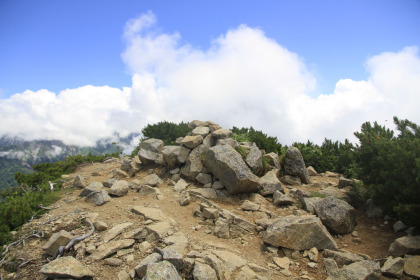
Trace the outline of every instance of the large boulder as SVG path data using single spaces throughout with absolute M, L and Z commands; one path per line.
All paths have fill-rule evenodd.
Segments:
M 337 250 L 337 244 L 327 230 L 322 224 L 318 217 L 311 215 L 299 217 L 292 215 L 280 218 L 268 227 L 263 236 L 264 242 L 277 247 L 279 246 L 294 250 L 308 250 L 315 247 L 319 250 L 330 249 Z
M 333 259 L 325 258 L 324 262 L 329 279 L 342 280 L 377 280 L 381 279 L 381 270 L 379 265 L 376 261 L 366 260 L 355 262 L 349 265 L 344 266 L 339 269 L 337 265 Z
M 200 145 L 203 141 L 203 137 L 200 135 L 196 135 L 194 136 L 188 136 L 184 137 L 182 141 L 181 140 L 181 145 L 188 147 L 188 148 L 193 149 Z
M 285 174 L 299 177 L 304 184 L 310 184 L 310 178 L 307 170 L 305 164 L 304 160 L 298 148 L 292 146 L 287 149 L 286 154 L 284 161 Z
M 395 240 L 390 246 L 389 249 L 389 255 L 393 256 L 394 257 L 404 256 L 406 254 L 420 254 L 420 236 L 405 236 Z
M 109 190 L 109 194 L 120 197 L 127 195 L 129 189 L 128 182 L 123 180 L 119 180 L 115 182 Z
M 416 278 L 420 278 L 420 256 L 416 255 L 417 256 L 406 255 L 404 259 L 404 272 L 408 275 Z
M 155 163 L 159 159 L 159 155 L 162 150 L 164 146 L 164 142 L 162 140 L 158 139 L 151 138 L 144 141 L 140 143 L 138 155 L 139 158 L 142 163 L 147 164 Z
M 85 277 L 94 277 L 93 273 L 87 266 L 83 264 L 72 256 L 66 256 L 51 261 L 43 266 L 40 271 L 42 274 L 49 278 L 55 278 L 64 279 L 62 278 L 79 279 Z
M 283 193 L 284 193 L 284 191 L 281 183 L 277 177 L 275 172 L 277 171 L 274 170 L 267 172 L 264 176 L 259 179 L 260 189 L 260 194 L 264 196 L 270 195 L 274 194 L 275 191 L 279 191 Z
M 219 129 L 217 130 L 216 130 L 212 132 L 212 136 L 217 139 L 221 139 L 230 138 L 232 135 L 232 131 L 231 131 L 227 129 Z
M 164 261 L 153 263 L 151 263 L 147 265 L 146 275 L 144 276 L 143 280 L 182 280 L 182 279 L 178 273 L 174 265 L 169 262 L 165 260 L 162 260 Z
M 180 146 L 165 146 L 162 150 L 161 152 L 166 163 L 169 167 L 175 167 L 178 163 L 178 157 L 180 153 Z
M 196 127 L 192 132 L 192 136 L 201 135 L 204 139 L 210 132 L 210 131 L 209 127 Z
M 215 177 L 219 179 L 226 188 L 229 194 L 245 193 L 258 191 L 258 177 L 252 173 L 248 166 L 244 162 L 240 154 L 229 145 L 213 146 L 206 152 L 204 157 L 203 162 L 208 171 L 212 173 Z
M 194 120 L 192 121 L 188 124 L 188 126 L 189 128 L 194 129 L 197 127 L 207 127 L 209 126 L 209 122 L 206 122 L 198 120 Z
M 250 148 L 249 152 L 246 158 L 246 162 L 253 172 L 255 174 L 259 176 L 260 175 L 263 173 L 262 153 L 259 149 L 254 143 Z
M 317 215 L 326 226 L 330 229 L 336 233 L 341 234 L 346 234 L 352 232 L 356 224 L 356 212 L 354 208 L 346 202 L 337 198 L 334 196 L 330 196 L 317 202 L 314 207 Z
M 181 174 L 192 181 L 195 181 L 197 175 L 200 173 L 205 171 L 201 160 L 203 156 L 207 149 L 208 148 L 203 145 L 201 145 L 191 151 L 187 159 L 185 164 L 181 169 Z

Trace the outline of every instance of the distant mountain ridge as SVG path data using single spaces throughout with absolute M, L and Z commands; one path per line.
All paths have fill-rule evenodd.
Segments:
M 133 133 L 125 137 L 120 137 L 116 134 L 113 138 L 102 139 L 98 141 L 95 147 L 82 147 L 71 145 L 67 145 L 59 140 L 33 140 L 29 141 L 18 137 L 9 137 L 5 136 L 0 138 L 0 189 L 17 185 L 14 179 L 14 173 L 19 172 L 28 173 L 33 171 L 32 166 L 36 164 L 47 162 L 53 162 L 65 159 L 66 157 L 79 154 L 86 155 L 90 153 L 96 155 L 116 153 L 120 152 L 129 153 L 139 142 L 140 133 Z

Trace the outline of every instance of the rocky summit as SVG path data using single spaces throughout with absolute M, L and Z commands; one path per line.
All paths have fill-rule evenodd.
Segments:
M 108 159 L 102 163 L 86 163 L 78 167 L 76 171 L 65 178 L 60 200 L 38 219 L 34 218 L 13 235 L 17 241 L 5 247 L 1 262 L 1 279 L 116 279 L 120 280 L 143 279 L 192 279 L 196 280 L 261 279 L 342 280 L 399 278 L 416 280 L 419 276 L 420 241 L 418 236 L 407 235 L 396 222 L 377 215 L 373 217 L 362 209 L 355 209 L 348 203 L 353 181 L 337 174 L 318 173 L 312 167 L 307 169 L 298 148 L 288 148 L 282 167 L 277 154 L 266 154 L 253 143 L 234 141 L 231 131 L 209 121 L 193 121 L 189 125 L 193 132 L 177 140 L 176 145 L 166 146 L 160 139 L 149 139 L 141 143 L 137 158 Z M 263 157 L 266 164 L 261 169 Z

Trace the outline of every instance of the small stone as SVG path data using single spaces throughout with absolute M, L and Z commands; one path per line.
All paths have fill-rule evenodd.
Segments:
M 309 259 L 315 262 L 317 262 L 319 258 L 319 253 L 316 247 L 311 248 L 308 252 L 308 255 Z
M 350 234 L 354 237 L 358 237 L 358 232 L 356 231 L 354 231 Z
M 289 258 L 288 257 L 278 258 L 280 257 L 275 257 L 274 256 L 273 261 L 276 265 L 282 269 L 287 270 L 288 270 L 291 262 Z
M 393 228 L 395 232 L 399 232 L 405 230 L 407 227 L 403 222 L 399 220 L 399 221 L 396 222 L 393 226 Z
M 309 262 L 308 265 L 310 268 L 314 268 L 318 265 L 314 262 Z
M 121 260 L 117 258 L 108 258 L 104 260 L 104 262 L 106 265 L 115 266 L 119 266 L 123 263 L 122 260 Z

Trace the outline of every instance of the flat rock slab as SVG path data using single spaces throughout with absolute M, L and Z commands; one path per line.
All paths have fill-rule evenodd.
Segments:
M 106 243 L 113 239 L 118 235 L 123 232 L 126 228 L 130 227 L 133 223 L 129 222 L 126 223 L 118 224 L 105 233 L 104 237 L 103 238 L 104 242 Z
M 92 277 L 94 276 L 93 272 L 79 261 L 72 257 L 68 256 L 66 257 L 62 257 L 54 260 L 43 266 L 40 271 L 41 273 L 50 278 L 64 278 L 79 279 L 83 277 Z
M 217 198 L 217 194 L 216 191 L 210 188 L 195 188 L 197 189 L 192 189 L 188 191 L 191 194 L 193 194 L 201 196 L 208 199 L 215 199 Z
M 319 250 L 328 249 L 337 250 L 337 245 L 336 243 L 319 218 L 312 215 L 298 217 L 298 216 L 291 215 L 291 216 L 282 217 L 275 221 L 272 225 L 268 226 L 263 236 L 264 242 L 277 247 L 279 246 L 294 250 L 308 250 L 315 247 Z
M 417 256 L 406 255 L 404 259 L 404 272 L 409 275 L 418 278 L 420 278 L 420 256 L 417 255 Z
M 168 219 L 168 217 L 164 215 L 162 211 L 160 209 L 144 207 L 142 206 L 134 206 L 130 211 L 134 213 L 143 216 L 146 220 L 149 219 L 153 220 L 154 221 L 167 221 Z
M 105 258 L 110 255 L 116 253 L 118 250 L 130 247 L 134 244 L 135 240 L 133 239 L 123 239 L 121 240 L 113 241 L 100 245 L 95 252 L 91 255 L 92 259 L 96 261 Z
M 148 229 L 149 234 L 152 233 L 153 233 L 160 239 L 167 237 L 169 232 L 172 228 L 170 224 L 167 222 L 158 222 L 158 223 L 146 226 L 147 231 Z
M 61 246 L 66 246 L 74 236 L 66 231 L 64 230 L 60 230 L 62 231 L 53 234 L 48 241 L 43 247 L 43 249 L 47 252 L 45 253 L 51 256 L 52 256 L 56 253 L 57 249 Z

